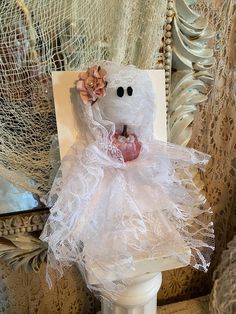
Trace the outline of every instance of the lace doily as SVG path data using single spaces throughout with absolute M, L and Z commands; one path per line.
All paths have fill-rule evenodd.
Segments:
M 15 271 L 9 266 L 2 262 L 1 261 L 0 266 L 1 279 L 0 284 L 0 313 L 5 314 L 36 314 L 34 313 L 43 314 L 61 313 L 70 314 L 92 314 L 96 313 L 97 306 L 97 302 L 87 289 L 77 269 L 71 267 L 69 271 L 65 271 L 65 276 L 57 282 L 56 286 L 49 290 L 48 286 L 45 280 L 45 265 L 42 265 L 40 270 L 38 273 L 32 272 L 26 272 L 22 270 Z
M 221 261 L 218 266 L 213 276 L 214 282 L 213 288 L 211 293 L 210 312 L 213 314 L 234 314 L 236 309 L 236 235 L 231 242 L 227 245 L 228 249 L 224 251 L 221 257 Z

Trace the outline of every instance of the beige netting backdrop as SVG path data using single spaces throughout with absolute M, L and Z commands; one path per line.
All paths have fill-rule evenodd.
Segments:
M 0 149 L 0 175 L 17 185 L 29 191 L 39 194 L 44 194 L 49 189 L 51 182 L 51 171 L 54 149 L 52 145 L 52 135 L 56 133 L 56 128 L 51 81 L 51 70 L 74 70 L 86 67 L 99 60 L 106 59 L 126 63 L 131 63 L 143 68 L 155 68 L 157 64 L 161 43 L 166 10 L 166 0 L 134 0 L 130 1 L 122 0 L 88 0 L 84 1 L 72 0 L 2 0 L 0 8 Z

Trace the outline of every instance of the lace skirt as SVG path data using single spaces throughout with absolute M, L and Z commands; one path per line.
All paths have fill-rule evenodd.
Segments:
M 108 153 L 101 151 L 94 143 L 85 148 L 75 143 L 68 155 L 64 158 L 50 194 L 50 199 L 54 204 L 51 209 L 51 213 L 41 236 L 41 240 L 48 242 L 48 271 L 52 268 L 57 269 L 62 274 L 62 267 L 72 263 L 77 263 L 90 289 L 115 293 L 125 287 L 125 274 L 135 271 L 135 263 L 140 260 L 163 258 L 171 255 L 178 256 L 187 246 L 191 251 L 191 259 L 190 263 L 193 267 L 206 271 L 209 265 L 209 256 L 214 248 L 213 243 L 214 238 L 212 222 L 210 220 L 210 210 L 207 206 L 206 200 L 193 180 L 197 169 L 204 170 L 210 157 L 195 150 L 155 140 L 145 147 L 136 160 L 124 163 L 109 157 Z M 96 284 L 92 284 L 90 280 L 91 276 L 96 278 Z M 118 281 L 108 279 L 117 277 Z M 50 276 L 47 277 L 50 285 Z

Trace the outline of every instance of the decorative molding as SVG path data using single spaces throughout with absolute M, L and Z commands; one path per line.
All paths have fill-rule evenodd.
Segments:
M 47 248 L 46 244 L 41 241 L 35 236 L 29 233 L 19 233 L 11 235 L 9 234 L 0 238 L 0 257 L 4 260 L 11 266 L 15 269 L 22 267 L 27 271 L 31 270 L 38 271 L 41 263 L 46 260 L 47 254 Z
M 42 230 L 46 220 L 49 214 L 47 210 L 42 210 L 44 211 L 37 211 L 21 214 L 15 214 L 7 216 L 1 216 L 0 219 L 0 237 L 2 236 L 6 236 L 15 234 L 31 232 L 38 231 Z
M 164 59 L 165 79 L 166 94 L 167 106 L 167 121 L 168 119 L 168 104 L 170 89 L 171 73 L 172 53 L 172 44 L 173 46 L 172 39 L 172 23 L 174 15 L 174 5 L 173 0 L 168 0 L 167 5 L 166 20 L 164 36 Z
M 38 271 L 41 263 L 46 260 L 47 250 L 47 245 L 38 239 L 38 235 L 37 231 L 41 231 L 49 214 L 47 210 L 45 211 L 38 211 L 21 214 L 16 214 L 9 216 L 4 216 L 0 217 L 0 258 L 4 259 L 5 261 L 15 269 L 22 267 L 26 270 L 29 271 L 29 270 Z
M 169 0 L 168 4 L 173 3 L 170 14 L 173 10 L 175 12 L 169 16 L 173 19 L 171 24 L 172 28 L 173 43 L 172 48 L 172 63 L 171 61 L 172 73 L 168 109 L 168 127 L 169 141 L 178 144 L 186 146 L 189 142 L 192 134 L 192 123 L 194 118 L 194 114 L 199 104 L 206 100 L 210 90 L 210 86 L 213 80 L 210 70 L 214 64 L 213 49 L 209 48 L 210 41 L 215 34 L 209 29 L 207 20 L 203 18 L 191 9 L 191 5 L 194 4 L 195 0 L 177 0 L 173 1 Z

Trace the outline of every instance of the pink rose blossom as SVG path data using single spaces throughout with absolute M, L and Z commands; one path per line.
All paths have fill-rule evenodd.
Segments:
M 85 72 L 83 72 L 79 73 L 79 79 L 77 82 L 76 86 L 82 100 L 84 104 L 93 104 L 97 99 L 102 97 L 105 96 L 105 90 L 107 83 L 105 80 L 106 70 L 102 69 L 98 65 L 94 65 Z

